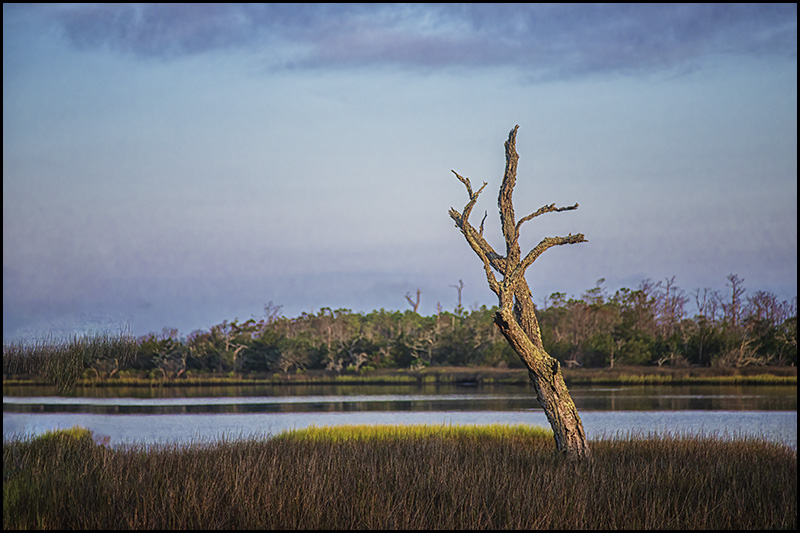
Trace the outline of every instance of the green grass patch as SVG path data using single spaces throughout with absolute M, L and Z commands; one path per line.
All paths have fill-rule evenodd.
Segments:
M 296 442 L 325 442 L 406 440 L 432 438 L 471 440 L 480 439 L 525 439 L 552 438 L 552 431 L 540 427 L 521 424 L 517 425 L 496 424 L 492 425 L 420 425 L 346 425 L 311 427 L 283 432 L 272 438 L 279 440 L 284 440 Z

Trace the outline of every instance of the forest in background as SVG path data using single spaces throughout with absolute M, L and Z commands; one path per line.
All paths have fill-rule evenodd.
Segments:
M 133 373 L 160 379 L 172 379 L 210 373 L 232 376 L 299 373 L 311 370 L 325 370 L 337 373 L 363 373 L 378 369 L 419 369 L 439 366 L 525 368 L 493 323 L 496 307 L 480 306 L 467 310 L 460 303 L 450 312 L 437 305 L 437 313 L 427 317 L 417 313 L 420 293 L 415 300 L 408 294 L 409 310 L 401 311 L 380 310 L 364 313 L 328 308 L 291 318 L 282 315 L 280 306 L 269 303 L 259 319 L 225 321 L 206 330 L 196 330 L 184 337 L 170 327 L 135 339 L 129 336 L 108 337 L 102 342 L 72 342 L 78 360 L 70 372 L 103 379 Z M 742 278 L 730 274 L 724 292 L 706 289 L 688 293 L 676 285 L 674 277 L 661 281 L 643 280 L 636 289 L 619 288 L 612 296 L 603 286 L 603 278 L 578 298 L 554 292 L 536 310 L 546 350 L 568 368 L 612 368 L 616 365 L 735 367 L 758 365 L 797 365 L 797 321 L 796 300 L 782 301 L 770 292 L 758 291 L 746 296 Z M 4 345 L 4 376 L 27 374 L 30 362 L 55 349 L 45 342 L 33 345 L 13 344 Z M 687 309 L 692 303 L 696 312 L 690 317 Z

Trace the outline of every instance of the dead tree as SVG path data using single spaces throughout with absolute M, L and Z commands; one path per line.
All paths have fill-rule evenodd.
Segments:
M 512 195 L 516 180 L 518 157 L 515 145 L 517 125 L 510 133 L 505 146 L 506 165 L 498 200 L 501 225 L 506 247 L 505 256 L 496 252 L 483 236 L 483 220 L 478 231 L 469 223 L 469 217 L 479 195 L 487 184 L 474 193 L 469 180 L 452 171 L 467 189 L 469 200 L 461 212 L 451 208 L 449 214 L 465 237 L 469 245 L 482 261 L 490 289 L 499 297 L 499 307 L 494 319 L 496 325 L 527 367 L 539 401 L 553 430 L 557 449 L 570 457 L 583 458 L 591 455 L 580 417 L 563 379 L 559 362 L 544 350 L 531 292 L 525 277 L 526 270 L 543 252 L 554 246 L 587 242 L 583 234 L 545 238 L 523 257 L 519 245 L 520 228 L 523 223 L 546 213 L 574 210 L 579 206 L 558 207 L 554 204 L 546 205 L 516 222 L 512 201 Z M 499 281 L 495 275 L 495 271 L 502 277 Z
M 410 293 L 406 293 L 405 297 L 412 308 L 414 313 L 417 313 L 418 308 L 420 301 L 421 290 L 417 288 L 416 295 L 416 300 L 413 300 Z
M 462 291 L 464 287 L 463 280 L 459 279 L 459 285 L 449 285 L 456 289 L 458 293 L 457 307 L 455 309 L 455 314 L 459 316 L 463 315 L 462 298 Z

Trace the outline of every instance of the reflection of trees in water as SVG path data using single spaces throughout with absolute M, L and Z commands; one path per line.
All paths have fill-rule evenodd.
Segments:
M 179 403 L 180 398 L 162 396 L 163 389 L 146 389 L 151 395 L 151 399 L 140 398 L 141 403 L 133 405 L 114 404 L 109 395 L 116 391 L 122 402 L 129 402 L 131 397 L 122 389 L 105 389 L 101 400 L 113 403 L 91 404 L 91 398 L 86 398 L 84 403 L 60 403 L 57 397 L 50 398 L 47 403 L 11 403 L 15 399 L 9 395 L 3 411 L 10 413 L 73 413 L 126 415 L 143 414 L 312 413 L 317 412 L 327 413 L 453 411 L 522 412 L 530 410 L 534 393 L 518 386 L 478 386 L 466 394 L 463 387 L 372 386 L 366 389 L 358 386 L 323 386 L 317 385 L 294 388 L 261 386 L 257 388 L 260 396 L 253 396 L 253 387 L 213 387 L 214 392 L 206 391 L 209 403 Z M 579 409 L 597 411 L 674 411 L 695 410 L 718 411 L 797 411 L 796 387 L 777 385 L 762 386 L 706 385 L 590 386 L 576 384 L 572 388 L 574 400 Z M 36 387 L 28 391 L 31 397 L 52 392 L 52 388 Z M 214 398 L 231 399 L 229 403 L 213 403 Z M 195 394 L 186 394 L 187 399 L 196 399 Z M 236 402 L 236 396 L 241 396 L 245 401 Z M 292 395 L 283 395 L 288 389 Z

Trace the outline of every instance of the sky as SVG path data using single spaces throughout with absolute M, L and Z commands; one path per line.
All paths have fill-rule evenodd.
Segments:
M 419 313 L 426 315 L 456 307 L 460 280 L 463 307 L 496 304 L 481 264 L 447 214 L 466 205 L 468 193 L 450 170 L 486 186 L 472 215 L 474 225 L 487 213 L 485 237 L 502 251 L 496 200 L 505 165 L 503 144 L 515 124 L 520 161 L 514 203 L 518 218 L 547 204 L 580 205 L 578 210 L 544 215 L 524 224 L 520 241 L 524 253 L 545 237 L 583 232 L 586 243 L 551 248 L 529 268 L 527 278 L 538 306 L 554 291 L 578 297 L 604 277 L 608 292 L 670 278 L 687 293 L 707 287 L 724 293 L 729 273 L 743 279 L 748 295 L 762 289 L 789 301 L 797 295 L 797 4 L 226 4 L 3 4 L 3 341 L 125 330 L 138 336 L 174 327 L 184 335 L 225 321 L 259 319 L 270 302 L 289 318 L 326 307 L 361 312 L 411 309 L 404 296 L 421 291 Z

